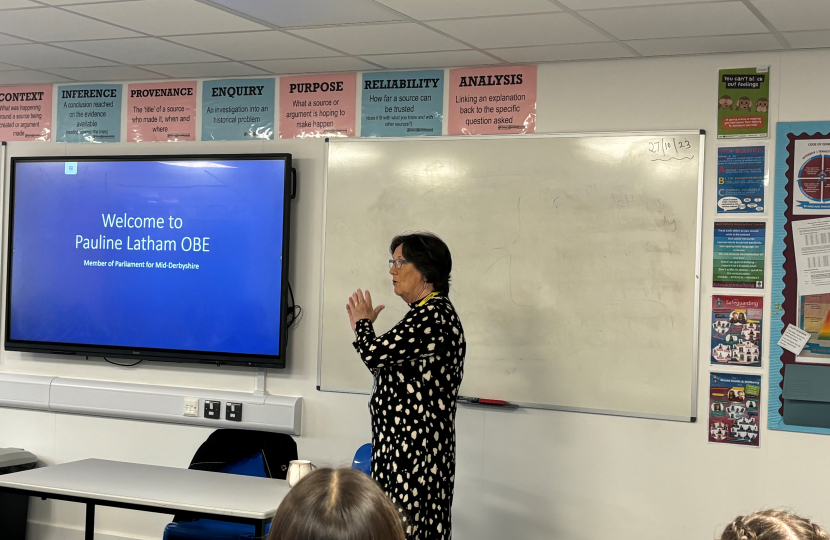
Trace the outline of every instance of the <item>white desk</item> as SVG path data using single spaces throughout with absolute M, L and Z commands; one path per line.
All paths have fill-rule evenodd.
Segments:
M 289 489 L 285 481 L 279 480 L 95 459 L 88 459 L 0 476 L 0 490 L 32 496 L 86 503 L 86 540 L 93 540 L 95 505 L 100 505 L 167 514 L 184 513 L 195 518 L 209 518 L 255 525 L 255 538 L 261 538 L 269 521 Z

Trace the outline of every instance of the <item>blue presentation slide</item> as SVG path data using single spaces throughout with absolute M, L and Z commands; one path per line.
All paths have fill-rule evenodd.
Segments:
M 282 323 L 280 318 L 285 162 L 281 160 L 171 161 L 18 162 L 15 168 L 10 337 L 18 340 L 278 356 Z

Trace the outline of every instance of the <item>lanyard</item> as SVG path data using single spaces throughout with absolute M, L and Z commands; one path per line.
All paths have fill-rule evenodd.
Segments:
M 439 295 L 439 293 L 437 292 L 432 292 L 423 299 L 417 304 L 417 307 L 420 307 L 427 303 L 430 300 L 435 297 Z

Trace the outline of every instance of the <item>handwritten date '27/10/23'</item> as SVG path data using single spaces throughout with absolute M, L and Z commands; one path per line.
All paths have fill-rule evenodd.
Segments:
M 694 156 L 691 152 L 692 149 L 691 144 L 687 138 L 661 138 L 648 141 L 648 150 L 652 161 L 659 160 L 663 161 L 672 159 L 683 160 L 691 160 Z

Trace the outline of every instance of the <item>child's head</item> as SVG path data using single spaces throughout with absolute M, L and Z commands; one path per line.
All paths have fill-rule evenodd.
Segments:
M 268 540 L 358 540 L 365 539 L 404 540 L 403 518 L 394 505 L 379 486 L 367 475 L 356 470 L 323 468 L 310 473 L 294 486 L 280 505 L 272 523 Z
M 826 532 L 819 526 L 806 519 L 789 512 L 777 510 L 764 510 L 743 516 L 739 516 L 728 525 L 720 536 L 720 540 L 830 540 Z

